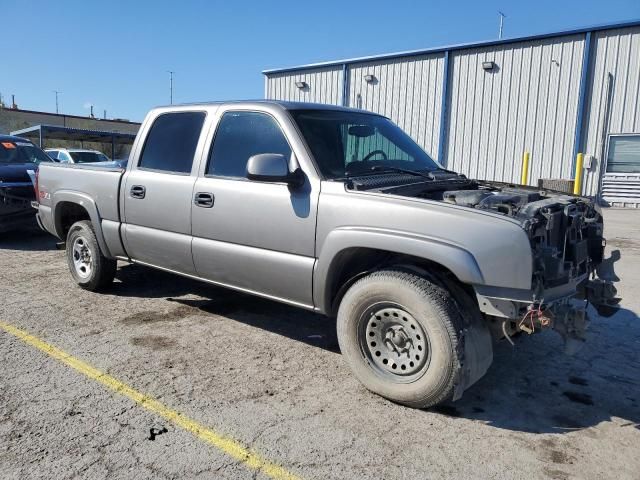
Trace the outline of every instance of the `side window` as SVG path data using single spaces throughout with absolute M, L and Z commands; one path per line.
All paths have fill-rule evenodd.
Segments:
M 247 161 L 253 155 L 268 153 L 282 154 L 288 159 L 291 154 L 291 149 L 283 133 L 274 119 L 266 114 L 254 112 L 226 112 L 220 121 L 216 132 L 207 167 L 206 175 L 245 178 Z
M 144 168 L 177 173 L 190 173 L 197 144 L 205 118 L 205 112 L 176 112 L 161 115 L 157 117 L 148 133 L 138 166 Z

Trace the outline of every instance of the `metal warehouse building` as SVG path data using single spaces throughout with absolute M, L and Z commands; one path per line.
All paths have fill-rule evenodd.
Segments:
M 537 185 L 539 179 L 574 179 L 577 154 L 583 152 L 582 193 L 597 196 L 611 205 L 640 206 L 640 20 L 547 34 L 342 60 L 265 71 L 265 98 L 326 103 L 361 108 L 388 116 L 408 133 L 431 155 L 447 167 L 475 178 L 512 182 L 520 182 L 524 152 L 530 152 L 528 184 Z

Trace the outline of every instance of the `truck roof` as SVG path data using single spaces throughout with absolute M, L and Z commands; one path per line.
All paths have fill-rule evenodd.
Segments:
M 28 139 L 21 137 L 10 135 L 6 135 L 0 134 L 0 141 L 19 142 L 27 142 L 31 144 L 32 142 Z
M 359 112 L 378 115 L 372 112 L 359 109 L 341 106 L 316 103 L 274 100 L 246 100 L 224 101 L 198 102 L 158 106 L 157 109 L 167 109 L 179 107 L 209 106 L 213 105 L 217 106 L 238 105 L 269 105 L 278 106 L 286 110 L 329 110 L 344 111 Z

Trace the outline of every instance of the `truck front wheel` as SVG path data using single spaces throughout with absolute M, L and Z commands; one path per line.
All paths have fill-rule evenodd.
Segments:
M 102 253 L 90 221 L 85 220 L 74 223 L 68 231 L 66 243 L 66 255 L 69 268 L 74 279 L 80 287 L 92 291 L 100 290 L 110 284 L 115 276 L 117 265 L 116 260 L 106 258 Z
M 356 281 L 346 293 L 340 303 L 337 319 L 338 339 L 342 353 L 358 379 L 371 391 L 398 403 L 417 408 L 426 408 L 451 399 L 463 376 L 464 334 L 463 302 L 456 302 L 448 289 L 420 275 L 396 270 L 381 270 Z

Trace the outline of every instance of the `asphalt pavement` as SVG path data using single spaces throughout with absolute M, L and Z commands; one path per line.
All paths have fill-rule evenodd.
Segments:
M 611 318 L 599 318 L 592 309 L 588 343 L 576 356 L 565 356 L 561 338 L 553 332 L 519 337 L 514 348 L 502 341 L 495 349 L 494 363 L 487 375 L 464 394 L 461 400 L 430 410 L 411 410 L 368 393 L 353 377 L 341 357 L 335 335 L 335 321 L 311 313 L 138 266 L 121 264 L 113 288 L 101 294 L 83 291 L 72 282 L 62 251 L 55 250 L 55 238 L 36 231 L 3 234 L 0 240 L 0 477 L 4 479 L 44 478 L 139 479 L 271 478 L 344 479 L 537 478 L 640 479 L 640 210 L 606 210 L 605 215 L 608 250 L 620 249 L 623 259 L 616 265 L 623 308 Z

